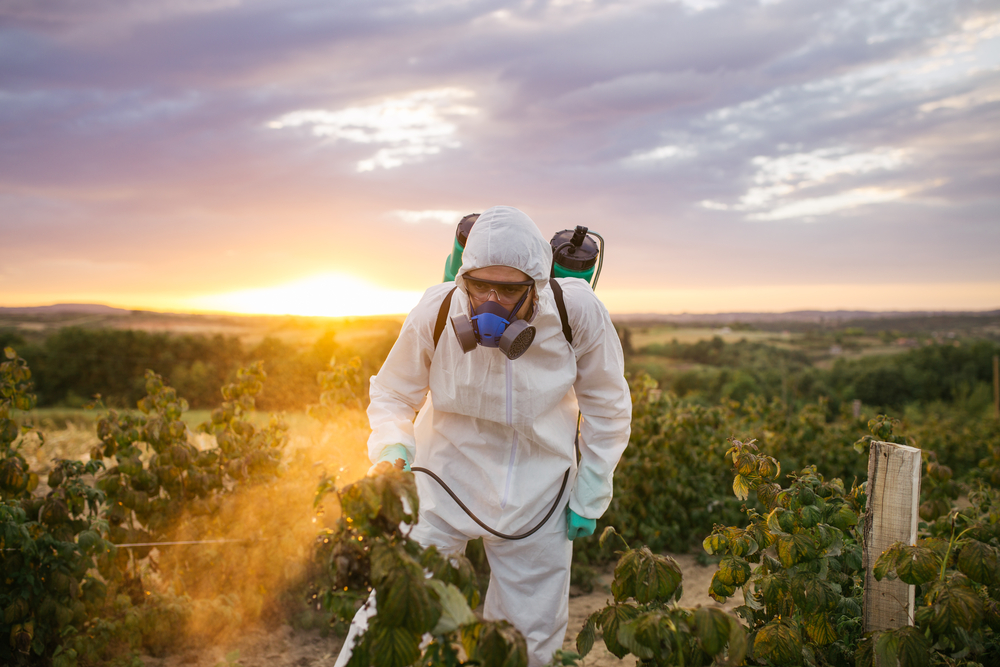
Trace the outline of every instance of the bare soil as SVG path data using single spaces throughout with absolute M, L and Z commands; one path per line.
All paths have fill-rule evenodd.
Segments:
M 274 631 L 248 631 L 232 644 L 186 651 L 160 658 L 142 657 L 147 667 L 214 667 L 229 664 L 225 656 L 239 650 L 238 664 L 244 667 L 307 667 L 332 665 L 338 655 L 343 639 L 332 635 L 324 638 L 319 631 L 294 631 L 290 626 L 284 625 Z M 716 566 L 701 566 L 692 554 L 674 555 L 683 572 L 683 595 L 679 604 L 684 607 L 711 606 L 731 612 L 740 603 L 731 598 L 725 606 L 719 604 L 706 594 Z M 612 576 L 610 570 L 601 574 L 592 593 L 571 596 L 569 628 L 564 647 L 574 651 L 576 636 L 588 616 L 611 601 L 610 585 Z M 618 659 L 607 651 L 599 638 L 590 654 L 580 663 L 586 667 L 607 667 L 635 664 L 635 657 Z

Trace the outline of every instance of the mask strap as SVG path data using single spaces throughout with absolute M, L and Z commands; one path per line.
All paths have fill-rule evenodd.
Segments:
M 534 285 L 531 285 L 525 292 L 517 303 L 510 312 L 510 322 L 512 323 L 518 319 L 517 312 L 519 311 L 528 295 L 531 294 L 533 289 L 534 289 Z

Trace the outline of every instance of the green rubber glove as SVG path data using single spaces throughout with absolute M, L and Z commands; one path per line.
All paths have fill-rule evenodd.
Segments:
M 392 444 L 384 447 L 377 460 L 376 465 L 380 462 L 387 461 L 395 465 L 396 459 L 402 459 L 404 462 L 403 470 L 407 472 L 411 471 L 411 462 L 409 453 L 405 446 L 401 444 Z
M 596 527 L 596 520 L 582 517 L 567 507 L 567 531 L 568 539 L 573 540 L 579 537 L 586 537 L 594 534 Z

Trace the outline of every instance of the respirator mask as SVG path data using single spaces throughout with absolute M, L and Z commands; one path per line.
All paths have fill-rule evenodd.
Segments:
M 464 280 L 470 299 L 470 316 L 460 315 L 451 318 L 453 328 L 464 353 L 474 350 L 478 346 L 497 348 L 509 359 L 517 359 L 525 353 L 535 337 L 535 328 L 523 320 L 517 318 L 517 314 L 533 290 L 534 281 L 504 282 L 474 279 L 466 276 Z M 483 300 L 481 305 L 472 310 L 472 299 Z M 490 299 L 491 294 L 496 295 L 496 301 Z

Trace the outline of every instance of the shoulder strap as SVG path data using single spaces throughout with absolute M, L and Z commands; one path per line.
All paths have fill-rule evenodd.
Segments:
M 456 287 L 449 291 L 442 303 L 439 310 L 435 326 L 433 339 L 435 349 L 447 322 L 447 316 L 450 309 L 451 300 Z
M 567 341 L 572 345 L 573 339 L 572 330 L 570 326 L 564 300 L 562 288 L 556 279 L 553 278 L 549 281 L 553 292 L 559 313 L 564 335 Z
M 553 278 L 550 282 L 560 316 L 564 336 L 571 345 L 573 341 L 572 330 L 568 320 L 568 316 L 565 305 L 562 289 L 558 282 Z M 434 347 L 436 347 L 447 322 L 447 316 L 450 309 L 450 304 L 456 287 L 449 291 L 442 303 L 439 309 L 434 331 Z

